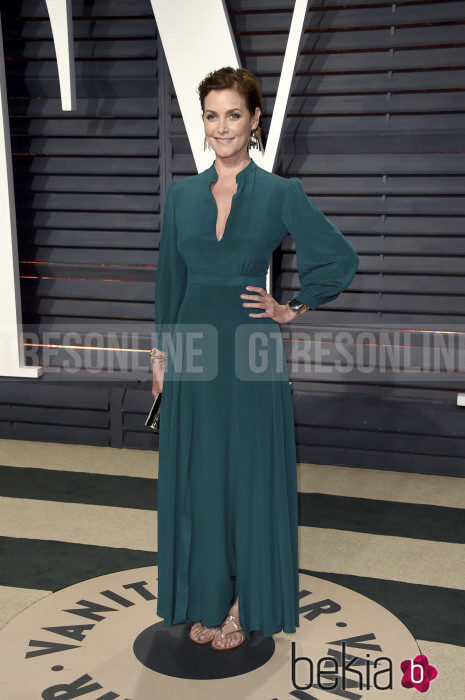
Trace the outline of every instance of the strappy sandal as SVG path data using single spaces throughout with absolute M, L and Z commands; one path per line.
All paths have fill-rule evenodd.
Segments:
M 191 632 L 194 626 L 198 624 L 198 622 L 195 622 L 191 627 L 191 629 L 189 633 L 189 636 L 191 640 L 198 644 L 207 644 L 211 642 L 214 637 L 212 638 L 205 639 L 203 640 L 197 639 L 191 636 Z M 203 634 L 210 630 L 215 630 L 216 635 L 216 631 L 220 628 L 218 626 L 212 627 L 205 626 L 200 623 L 200 628 L 196 628 L 198 629 L 202 628 L 202 632 L 199 634 Z
M 230 614 L 226 620 L 218 627 L 211 642 L 212 647 L 217 650 L 229 650 L 238 646 L 242 644 L 245 640 L 246 636 L 243 630 L 237 625 L 236 620 L 239 622 L 239 618 L 236 616 Z M 215 643 L 217 631 L 220 631 L 221 637 L 224 639 L 233 634 L 237 631 L 241 633 L 242 637 L 240 641 L 234 644 L 227 646 L 217 646 Z M 236 629 L 228 633 L 224 634 L 222 628 L 230 621 L 233 623 Z

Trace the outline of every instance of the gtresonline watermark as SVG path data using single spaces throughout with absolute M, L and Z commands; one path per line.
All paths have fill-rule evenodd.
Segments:
M 367 328 L 352 327 L 299 328 L 287 323 L 282 325 L 265 318 L 254 322 L 218 327 L 211 324 L 164 324 L 162 330 L 152 330 L 148 333 L 120 328 L 114 330 L 110 325 L 90 330 L 87 324 L 74 324 L 40 331 L 25 326 L 19 336 L 0 333 L 0 369 L 13 365 L 19 352 L 25 365 L 47 367 L 47 374 L 56 373 L 71 375 L 81 373 L 104 380 L 109 372 L 146 372 L 152 369 L 148 355 L 150 348 L 157 347 L 165 356 L 166 380 L 197 381 L 213 380 L 220 372 L 232 372 L 242 381 L 281 380 L 291 374 L 304 378 L 331 375 L 370 381 L 396 374 L 406 378 L 445 382 L 465 378 L 465 330 L 461 327 L 440 329 L 402 328 L 371 327 Z

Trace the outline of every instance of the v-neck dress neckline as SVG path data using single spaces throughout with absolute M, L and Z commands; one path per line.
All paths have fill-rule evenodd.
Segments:
M 230 210 L 226 220 L 222 237 L 218 239 L 216 231 L 219 213 L 218 206 L 212 190 L 210 184 L 217 181 L 219 176 L 216 168 L 215 161 L 213 161 L 212 165 L 206 170 L 208 183 L 208 187 L 212 201 L 215 207 L 216 212 L 214 233 L 213 233 L 217 244 L 220 245 L 225 238 L 235 202 L 236 196 L 240 193 L 243 184 L 248 176 L 253 172 L 256 167 L 256 162 L 253 159 L 240 171 L 236 174 L 235 178 L 237 185 L 236 191 L 232 196 Z

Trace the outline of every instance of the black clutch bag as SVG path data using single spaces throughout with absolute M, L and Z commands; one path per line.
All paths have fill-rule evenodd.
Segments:
M 151 430 L 159 434 L 160 417 L 160 413 L 162 392 L 160 392 L 155 399 L 145 422 L 145 426 L 146 426 Z

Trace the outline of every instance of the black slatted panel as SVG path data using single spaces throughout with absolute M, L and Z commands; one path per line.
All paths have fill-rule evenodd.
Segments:
M 140 402 L 139 447 L 154 447 L 154 437 L 142 423 L 151 404 L 149 362 L 144 348 L 150 347 L 150 334 L 153 330 L 155 276 L 160 235 L 160 206 L 164 199 L 166 172 L 164 151 L 160 147 L 159 43 L 153 11 L 148 0 L 72 1 L 76 80 L 77 110 L 66 112 L 61 107 L 57 64 L 46 4 L 40 1 L 13 1 L 1 5 L 14 176 L 23 317 L 26 353 L 36 352 L 45 373 L 36 380 L 0 378 L 0 435 L 6 437 L 118 446 L 125 445 L 126 427 L 123 407 L 126 390 L 136 391 Z M 102 342 L 110 351 L 91 350 Z
M 148 363 L 143 352 L 153 328 L 153 302 L 161 210 L 169 180 L 197 172 L 148 0 L 72 1 L 78 104 L 77 112 L 61 112 L 57 68 L 45 2 L 10 2 L 1 7 L 5 49 L 14 169 L 24 323 L 44 341 L 43 362 L 46 372 L 39 380 L 0 380 L 0 430 L 2 436 L 154 449 L 158 438 L 142 426 L 152 401 Z M 463 154 L 465 53 L 463 38 L 465 2 L 394 3 L 334 0 L 329 6 L 312 1 L 309 6 L 275 170 L 280 175 L 300 177 L 307 193 L 353 244 L 360 256 L 360 267 L 351 286 L 335 300 L 293 321 L 292 329 L 313 330 L 353 323 L 363 330 L 375 321 L 390 330 L 406 322 L 424 332 L 444 326 L 452 330 L 464 321 L 465 306 L 463 278 L 464 234 L 463 197 L 465 163 Z M 334 346 L 325 361 L 327 371 L 317 374 L 308 371 L 321 364 L 311 353 L 308 361 L 294 362 L 295 344 L 285 341 L 293 389 L 299 460 L 434 473 L 465 474 L 465 431 L 461 409 L 454 404 L 465 379 L 458 373 L 454 382 L 439 369 L 433 380 L 354 372 L 347 376 L 330 372 L 336 357 Z M 269 127 L 294 5 L 292 0 L 228 0 L 227 4 L 241 62 L 259 77 L 264 99 L 264 129 Z M 114 347 L 124 347 L 122 366 L 137 370 L 126 373 L 118 365 L 122 353 L 75 350 L 80 370 L 71 381 L 62 369 L 69 356 L 65 348 L 50 354 L 44 332 L 65 326 L 90 332 L 114 332 Z M 274 258 L 274 297 L 284 303 L 298 291 L 299 285 L 293 241 L 288 236 Z M 89 370 L 97 359 L 109 374 L 99 383 Z M 130 347 L 122 334 L 139 331 L 139 343 Z
M 462 274 L 465 249 L 463 195 L 465 180 L 465 158 L 460 144 L 463 140 L 465 99 L 462 90 L 465 62 L 463 42 L 464 3 L 437 2 L 402 5 L 332 3 L 330 8 L 314 2 L 310 5 L 282 147 L 282 168 L 287 174 L 299 176 L 312 199 L 349 239 L 360 255 L 360 267 L 352 284 L 339 298 L 296 320 L 295 325 L 305 328 L 355 323 L 361 330 L 376 322 L 389 330 L 401 325 L 420 330 L 413 338 L 433 341 L 434 331 L 440 327 L 454 332 L 465 329 L 465 287 Z M 293 240 L 287 236 L 277 259 L 276 295 L 282 302 L 292 297 L 299 288 Z M 462 371 L 453 382 L 438 371 L 433 381 L 421 377 L 413 384 L 461 389 L 465 379 Z M 260 21 L 249 3 L 250 12 L 237 15 L 237 30 L 249 32 L 249 42 Z M 355 371 L 349 379 L 387 385 L 402 382 L 402 378 L 376 375 L 364 378 Z M 264 57 L 251 56 L 250 69 L 272 68 Z M 278 49 L 280 39 L 268 37 L 270 50 Z M 293 376 L 299 381 L 305 373 L 305 366 Z M 348 348 L 352 356 L 359 347 Z M 267 61 L 279 60 L 271 54 Z
M 307 193 L 346 236 L 360 255 L 360 266 L 350 287 L 334 301 L 293 321 L 292 329 L 310 331 L 354 324 L 355 343 L 345 345 L 347 354 L 368 361 L 369 348 L 357 345 L 357 331 L 381 326 L 395 347 L 400 342 L 411 351 L 413 366 L 425 367 L 433 356 L 422 352 L 427 341 L 433 346 L 436 328 L 448 329 L 456 350 L 459 338 L 455 332 L 465 327 L 465 287 L 463 283 L 465 158 L 461 146 L 463 132 L 465 57 L 463 34 L 465 3 L 419 2 L 400 5 L 370 2 L 320 4 L 310 1 L 275 170 L 279 175 L 300 177 Z M 309 347 L 309 361 L 296 361 L 296 343 L 284 338 L 293 390 L 299 460 L 452 474 L 465 473 L 465 431 L 461 409 L 456 404 L 456 393 L 465 385 L 464 371 L 451 375 L 440 361 L 434 372 L 406 377 L 394 372 L 353 370 L 347 375 L 332 371 L 335 360 L 340 358 L 332 342 L 322 364 Z M 263 125 L 269 128 L 294 5 L 292 1 L 230 0 L 228 6 L 242 65 L 253 71 L 260 80 L 264 101 Z M 273 296 L 283 304 L 300 289 L 293 239 L 288 235 L 273 260 Z M 196 172 L 176 99 L 173 94 L 171 135 L 174 146 L 173 171 L 178 177 Z M 417 331 L 397 339 L 394 332 L 400 327 Z M 389 423 L 394 411 L 401 418 L 395 430 Z M 322 402 L 327 404 L 322 425 L 317 416 Z M 364 418 L 370 414 L 374 427 L 368 427 Z M 378 332 L 373 333 L 374 343 L 383 342 Z
M 147 336 L 153 329 L 154 282 L 160 231 L 160 168 L 158 52 L 156 25 L 149 1 L 145 0 L 72 3 L 77 95 L 77 109 L 66 113 L 61 107 L 55 51 L 45 2 L 10 3 L 2 11 L 15 190 L 24 324 L 47 345 L 42 333 L 68 323 L 83 333 L 100 329 L 117 334 L 118 347 L 126 347 L 122 335 L 126 329 Z M 67 345 L 61 334 L 56 343 Z M 56 364 L 56 357 L 43 364 Z

